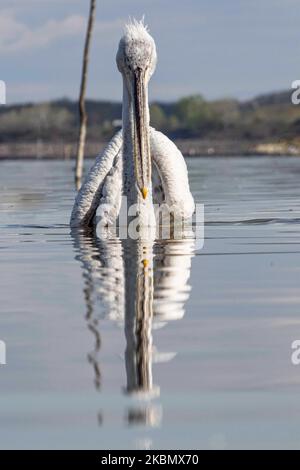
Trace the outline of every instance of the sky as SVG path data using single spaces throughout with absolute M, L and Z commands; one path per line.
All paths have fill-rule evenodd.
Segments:
M 171 101 L 188 95 L 201 93 L 206 99 L 229 98 L 247 99 L 261 93 L 289 89 L 294 80 L 300 79 L 300 55 L 298 46 L 300 37 L 300 0 L 98 0 L 96 21 L 91 52 L 87 97 L 95 99 L 120 100 L 122 96 L 122 80 L 115 63 L 115 55 L 124 24 L 130 16 L 140 19 L 143 15 L 156 42 L 158 54 L 158 67 L 150 83 L 149 95 L 151 100 Z M 63 97 L 78 98 L 83 47 L 90 0 L 0 0 L 0 79 L 6 82 L 8 103 L 48 100 Z

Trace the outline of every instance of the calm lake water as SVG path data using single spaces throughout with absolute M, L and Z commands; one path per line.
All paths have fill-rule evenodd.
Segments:
M 68 222 L 74 198 L 72 162 L 1 161 L 0 182 L 1 193 L 0 204 L 0 273 L 0 340 L 6 341 L 7 365 L 0 367 L 0 448 L 184 449 L 300 448 L 300 366 L 291 365 L 292 342 L 300 338 L 300 158 L 243 158 L 198 158 L 188 160 L 192 190 L 197 201 L 205 204 L 205 246 L 194 254 L 193 242 L 163 243 L 140 250 L 117 241 L 105 244 L 92 236 L 70 233 Z M 137 319 L 133 313 L 134 302 L 140 306 Z

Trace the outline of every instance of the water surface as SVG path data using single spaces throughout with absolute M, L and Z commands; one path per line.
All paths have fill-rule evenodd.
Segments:
M 205 244 L 203 250 L 194 253 L 192 241 L 161 243 L 142 247 L 126 245 L 117 240 L 105 244 L 92 235 L 70 233 L 68 221 L 74 197 L 72 162 L 1 161 L 0 184 L 0 247 L 1 297 L 0 338 L 7 344 L 7 366 L 0 366 L 0 448 L 93 448 L 97 449 L 132 448 L 176 449 L 189 448 L 300 448 L 299 428 L 300 424 L 300 368 L 291 364 L 291 343 L 300 337 L 300 211 L 300 160 L 296 158 L 244 158 L 188 158 L 192 190 L 197 201 L 205 204 Z

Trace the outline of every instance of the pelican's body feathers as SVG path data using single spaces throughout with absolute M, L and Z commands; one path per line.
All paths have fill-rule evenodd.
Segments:
M 98 207 L 100 208 L 100 217 L 104 219 L 102 223 L 109 225 L 114 223 L 118 217 L 121 203 L 122 191 L 122 129 L 113 138 L 104 150 L 97 158 L 76 198 L 71 217 L 71 226 L 93 225 Z M 175 144 L 162 133 L 150 127 L 150 145 L 153 170 L 152 175 L 153 204 L 159 204 L 164 202 L 184 218 L 190 218 L 194 211 L 194 201 L 189 187 L 187 167 L 183 156 Z
M 103 197 L 108 195 L 108 188 L 111 188 L 111 196 L 113 199 L 112 207 L 116 201 L 116 195 L 118 194 L 121 183 L 121 176 L 115 174 L 121 171 L 120 164 L 120 160 L 118 166 L 118 158 L 122 150 L 122 131 L 120 130 L 113 138 L 106 147 L 102 153 L 98 156 L 76 198 L 71 217 L 71 226 L 78 226 L 91 225 L 94 219 L 97 210 Z

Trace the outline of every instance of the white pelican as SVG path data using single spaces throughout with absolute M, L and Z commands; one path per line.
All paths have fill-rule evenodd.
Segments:
M 73 209 L 70 222 L 72 227 L 88 226 L 95 223 L 95 218 L 98 207 L 102 208 L 101 213 L 102 223 L 110 225 L 115 223 L 120 212 L 122 196 L 126 196 L 128 208 L 135 204 L 137 217 L 141 226 L 155 225 L 153 203 L 164 203 L 172 208 L 172 212 L 177 214 L 183 218 L 190 218 L 194 211 L 194 201 L 190 191 L 186 164 L 180 151 L 166 136 L 150 127 L 149 107 L 148 102 L 148 82 L 155 69 L 157 60 L 155 43 L 143 22 L 134 20 L 125 26 L 125 33 L 120 42 L 116 58 L 117 66 L 123 77 L 123 106 L 122 115 L 123 127 L 113 138 L 105 149 L 97 158 L 77 196 Z

